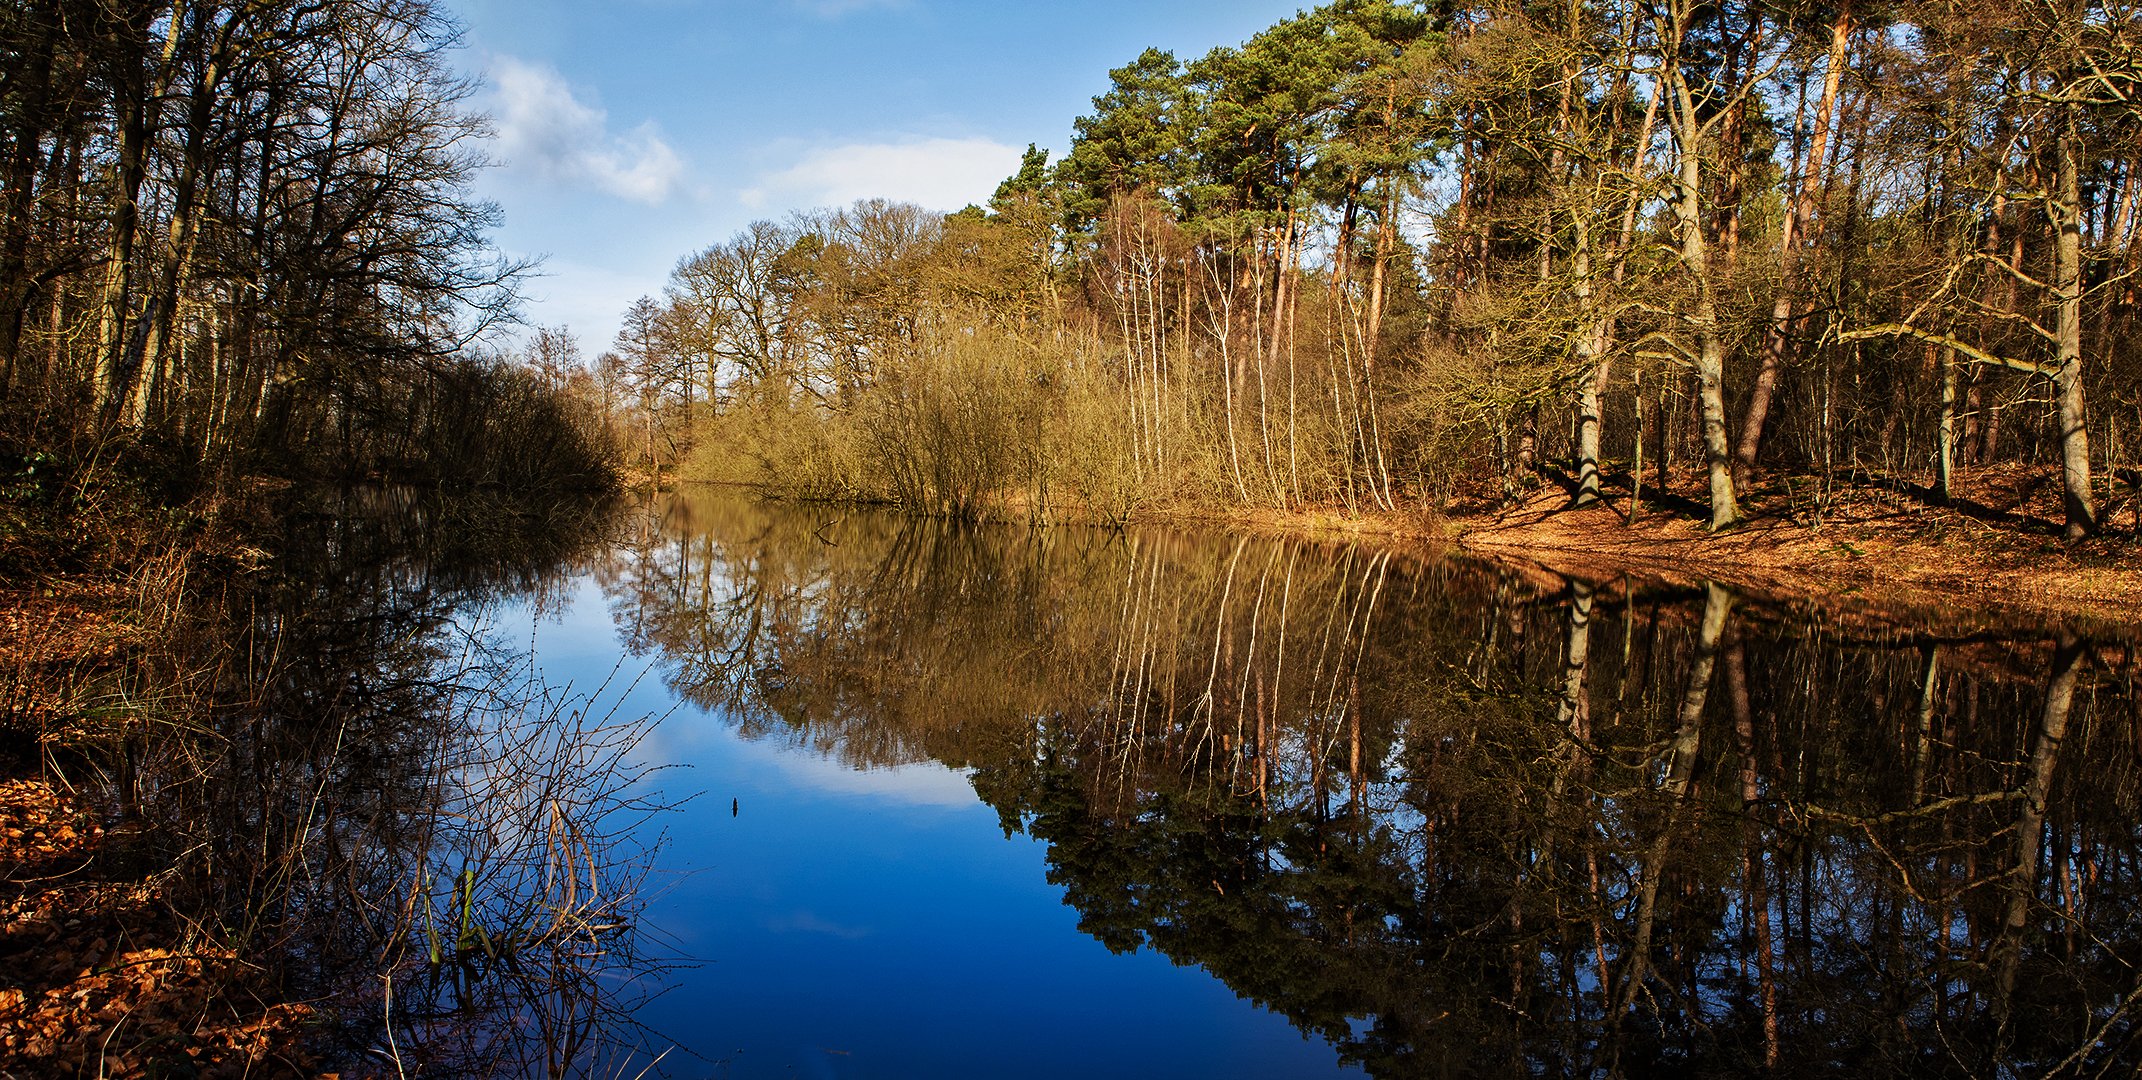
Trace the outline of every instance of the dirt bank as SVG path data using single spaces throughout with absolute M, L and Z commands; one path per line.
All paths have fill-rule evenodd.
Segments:
M 1712 580 L 1764 595 L 1997 619 L 2126 626 L 2142 623 L 2142 550 L 2132 518 L 2134 503 L 2108 491 L 2103 534 L 2073 545 L 2060 540 L 2058 494 L 2048 469 L 2016 466 L 1981 471 L 1962 479 L 1950 504 L 1938 505 L 1924 487 L 1892 477 L 1862 474 L 1818 484 L 1813 478 L 1775 478 L 1750 490 L 1743 499 L 1747 523 L 1714 536 L 1704 529 L 1701 476 L 1683 471 L 1664 494 L 1647 485 L 1640 510 L 1631 516 L 1627 476 L 1611 476 L 1605 502 L 1574 510 L 1565 487 L 1545 482 L 1511 504 L 1483 494 L 1455 499 L 1440 513 L 1348 513 L 1333 509 L 1158 515 L 1161 520 L 1211 522 L 1256 532 L 1352 536 L 1459 549 L 1473 555 L 1596 580 L 1630 574 L 1682 583 Z
M 2131 624 L 2142 618 L 2142 550 L 2131 527 L 2111 525 L 2099 536 L 2073 545 L 2059 540 L 2056 498 L 2036 469 L 1983 472 L 1964 483 L 1950 505 L 1935 505 L 1921 488 L 1870 477 L 1829 491 L 1819 505 L 1806 499 L 1806 488 L 1781 481 L 1756 490 L 1747 501 L 1748 523 L 1715 535 L 1705 532 L 1693 498 L 1648 503 L 1631 523 L 1625 490 L 1594 506 L 1573 510 L 1564 491 L 1546 487 L 1513 507 L 1453 520 L 1454 542 L 1468 552 L 1493 558 L 1530 560 L 1566 572 L 1591 575 L 1636 572 L 1669 578 L 1708 579 L 1768 593 L 1840 597 L 1875 605 L 1948 608 L 2043 620 Z M 2124 508 L 2113 501 L 2107 518 Z

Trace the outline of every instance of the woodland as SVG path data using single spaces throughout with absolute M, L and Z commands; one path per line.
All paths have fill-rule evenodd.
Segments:
M 608 471 L 585 439 L 537 437 L 548 429 L 576 430 L 570 402 L 479 342 L 514 313 L 522 265 L 497 255 L 487 239 L 497 213 L 469 190 L 485 158 L 486 121 L 466 105 L 473 87 L 445 64 L 459 30 L 430 0 L 170 4 L 29 0 L 0 10 L 0 395 L 7 421 L 0 427 L 17 508 L 60 495 L 87 498 L 116 479 L 153 481 L 168 501 L 244 478 L 343 479 L 384 476 L 408 481 L 603 487 Z
M 1152 49 L 1114 71 L 1058 161 L 1035 149 L 988 203 L 947 216 L 877 199 L 757 225 L 680 260 L 663 295 L 637 301 L 593 376 L 628 460 L 795 497 L 885 503 L 936 515 L 1117 520 L 1174 507 L 1387 512 L 1513 499 L 1552 480 L 1577 504 L 1681 484 L 1708 530 L 1733 528 L 1752 489 L 1820 502 L 1843 484 L 1881 485 L 1941 505 L 1966 475 L 2019 469 L 2045 492 L 2047 526 L 2072 540 L 2100 532 L 2133 493 L 2142 410 L 2135 350 L 2137 9 L 2089 0 L 1712 4 L 1695 0 L 1478 5 L 1337 0 L 1189 61 Z M 550 333 L 537 363 L 574 371 L 570 336 Z
M 486 342 L 513 316 L 521 267 L 490 247 L 496 211 L 471 194 L 488 130 L 447 61 L 459 30 L 431 0 L 15 0 L 0 6 L 0 1074 L 28 1076 L 315 1075 L 392 1046 L 391 1070 L 436 1074 L 540 1071 L 539 1058 L 577 1057 L 592 1019 L 585 957 L 630 952 L 625 942 L 593 944 L 631 889 L 577 890 L 609 874 L 578 815 L 597 816 L 630 737 L 471 663 L 454 649 L 450 615 L 476 597 L 520 591 L 599 536 L 600 502 L 616 485 L 598 416 Z M 541 804 L 556 827 L 501 846 L 493 824 L 534 819 Z M 561 858 L 576 867 L 565 886 L 542 870 Z M 504 955 L 513 975 L 469 976 Z
M 524 1071 L 582 1059 L 617 1003 L 560 991 L 617 983 L 635 916 L 614 832 L 638 733 L 555 696 L 523 697 L 453 643 L 455 612 L 502 595 L 529 600 L 608 543 L 620 484 L 715 480 L 786 499 L 886 505 L 919 517 L 1116 523 L 1170 511 L 1435 517 L 1540 497 L 1635 518 L 1649 507 L 1736 536 L 1778 507 L 1798 521 L 1854 490 L 1879 489 L 1931 510 L 2004 476 L 2045 509 L 2000 525 L 2117 557 L 2142 515 L 2142 346 L 2135 345 L 2142 10 L 2114 0 L 1942 0 L 1915 4 L 1614 0 L 1494 5 L 1334 0 L 1194 59 L 1148 50 L 1112 72 L 1059 158 L 1034 147 L 986 203 L 948 214 L 879 199 L 759 223 L 680 259 L 666 289 L 631 306 L 612 348 L 588 360 L 568 327 L 517 327 L 525 267 L 491 246 L 498 210 L 473 194 L 489 130 L 447 59 L 459 31 L 435 0 L 12 0 L 0 6 L 0 1071 L 26 1075 L 311 1074 L 386 1047 L 412 1072 Z M 1071 730 L 1043 771 L 977 774 L 1007 821 L 1114 859 L 1070 800 L 1088 734 Z M 2080 650 L 2056 647 L 2043 745 L 2058 747 Z M 1731 643 L 1724 592 L 1708 591 L 1693 686 Z M 2037 844 L 2051 757 L 2017 826 L 1987 820 L 1983 835 Z M 1228 966 L 1203 930 L 1272 915 L 1221 909 L 1171 953 Z M 1360 961 L 1391 968 L 1442 931 L 1392 924 L 1393 945 Z M 1155 935 L 1143 912 L 1088 912 L 1112 944 Z M 2006 982 L 1985 1056 L 2010 1048 Z M 1915 660 L 1887 655 L 1876 674 L 1901 688 Z M 2021 900 L 1986 925 L 2019 942 Z M 1336 1035 L 1328 1007 L 1287 1004 Z

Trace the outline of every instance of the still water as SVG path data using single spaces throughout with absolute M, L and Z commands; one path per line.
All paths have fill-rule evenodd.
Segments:
M 641 783 L 666 840 L 653 857 L 638 927 L 662 961 L 607 975 L 671 1075 L 732 1077 L 1510 1075 L 2087 1075 L 2133 1071 L 2142 943 L 2135 655 L 2127 631 L 1843 609 L 1621 578 L 1591 580 L 1342 543 L 1131 530 L 972 528 L 694 491 L 633 511 L 622 542 L 521 601 L 484 608 L 483 635 L 606 710 L 659 717 L 634 753 L 662 769 Z

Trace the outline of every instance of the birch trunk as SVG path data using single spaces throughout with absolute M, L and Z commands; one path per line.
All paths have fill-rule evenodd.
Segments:
M 2081 329 L 2083 292 L 2080 247 L 2081 207 L 2078 160 L 2080 155 L 2077 104 L 2071 100 L 2061 104 L 2058 175 L 2059 193 L 2052 206 L 2057 230 L 2055 296 L 2058 309 L 2056 383 L 2061 442 L 2065 536 L 2072 541 L 2097 532 L 2098 524 L 2091 488 L 2091 469 L 2082 370 Z
M 1693 284 L 1695 296 L 1687 324 L 1696 339 L 1695 362 L 1702 421 L 1701 425 L 1709 478 L 1710 513 L 1708 528 L 1713 532 L 1732 527 L 1741 521 L 1732 472 L 1723 389 L 1725 344 L 1719 327 L 1709 244 L 1703 219 L 1700 141 L 1705 127 L 1698 118 L 1696 102 L 1676 57 L 1666 73 L 1674 99 L 1671 118 L 1678 146 L 1677 199 L 1674 207 L 1680 236 L 1680 259 Z

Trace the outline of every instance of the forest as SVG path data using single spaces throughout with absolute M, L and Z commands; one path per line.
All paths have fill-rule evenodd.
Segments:
M 601 537 L 601 503 L 616 483 L 597 415 L 494 344 L 515 314 L 524 267 L 491 246 L 498 212 L 473 194 L 489 131 L 448 59 L 461 31 L 432 0 L 12 0 L 0 9 L 0 1075 L 313 1075 L 400 1036 L 391 1065 L 431 1074 L 500 1072 L 582 1037 L 593 1006 L 561 990 L 585 985 L 586 954 L 625 955 L 607 913 L 633 892 L 574 890 L 623 880 L 595 859 L 602 833 L 556 831 L 604 813 L 629 736 L 464 656 L 452 618 L 479 597 L 522 590 Z M 539 803 L 558 827 L 501 845 L 486 819 L 531 821 Z M 540 1048 L 522 1032 L 539 979 L 551 1003 Z M 469 965 L 503 955 L 519 966 L 471 986 Z M 576 868 L 563 887 L 544 861 L 562 856 Z
M 1935 1045 L 1980 1064 L 2107 1065 L 2132 1057 L 2133 660 L 2130 634 L 2076 637 L 2088 614 L 2132 624 L 2131 544 L 2142 529 L 2142 346 L 2136 346 L 2142 10 L 2117 0 L 1576 0 L 1498 5 L 1334 0 L 1195 58 L 1149 49 L 1108 73 L 1061 155 L 1033 146 L 986 202 L 952 213 L 876 198 L 760 222 L 688 254 L 592 359 L 569 327 L 537 326 L 477 181 L 497 143 L 454 56 L 463 32 L 441 0 L 12 0 L 0 5 L 0 1075 L 558 1074 L 662 1058 L 633 1017 L 664 958 L 637 937 L 663 806 L 638 744 L 660 720 L 542 680 L 535 652 L 472 628 L 501 610 L 548 629 L 581 591 L 603 596 L 618 699 L 640 660 L 675 701 L 857 768 L 943 762 L 1014 832 L 1046 842 L 1049 879 L 1108 950 L 1161 949 L 1388 1074 L 1445 1038 L 1592 1075 L 1688 1061 L 1734 1071 L 1880 1059 L 1911 1075 Z M 1962 506 L 2114 604 L 2060 612 L 2062 630 L 1885 630 L 1715 582 L 1547 575 L 1384 547 L 1219 534 L 1210 559 L 1136 529 L 968 529 L 970 520 L 1108 523 L 1181 512 L 1298 524 L 1323 515 L 1419 522 L 1547 505 L 1634 524 L 1648 512 L 1722 546 L 1870 492 L 1911 514 Z M 734 504 L 672 530 L 697 481 L 833 508 Z M 1995 534 L 1928 531 L 1927 563 Z M 1480 1011 L 1448 1027 L 1415 1006 L 1445 997 Z M 1925 1005 L 1890 1026 L 1859 994 Z
M 499 255 L 487 239 L 497 211 L 472 195 L 473 174 L 485 163 L 487 123 L 467 102 L 474 88 L 445 63 L 460 31 L 430 0 L 192 3 L 29 0 L 0 9 L 0 413 L 0 441 L 12 482 L 47 500 L 109 484 L 114 461 L 183 493 L 247 476 L 606 486 L 607 466 L 578 433 L 595 431 L 583 409 L 484 346 L 514 313 L 523 265 Z
M 881 199 L 760 223 L 680 260 L 663 294 L 635 302 L 595 378 L 618 438 L 642 465 L 798 497 L 883 503 L 945 515 L 1118 520 L 1149 508 L 1341 508 L 1358 514 L 1508 499 L 1554 481 L 1578 504 L 1683 485 L 1710 531 L 1736 526 L 1755 491 L 1820 500 L 1844 484 L 1876 485 L 1944 503 L 1968 475 L 2021 471 L 2046 492 L 2050 525 L 2072 540 L 2101 531 L 2134 490 L 2142 413 L 2134 335 L 2139 12 L 2096 0 L 1881 4 L 1596 0 L 1502 6 L 1336 0 L 1189 61 L 1151 49 L 1114 71 L 1058 161 L 1036 148 L 987 204 L 945 216 Z

